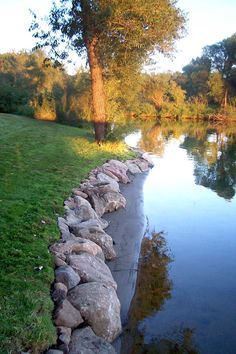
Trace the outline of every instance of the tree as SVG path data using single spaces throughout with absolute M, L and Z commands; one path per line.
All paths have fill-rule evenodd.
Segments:
M 105 128 L 107 117 L 104 83 L 105 76 L 109 74 L 114 64 L 118 72 L 130 64 L 138 70 L 152 51 L 157 50 L 166 53 L 172 50 L 174 41 L 181 36 L 185 20 L 184 14 L 176 6 L 176 0 L 96 0 L 60 0 L 53 4 L 47 19 L 47 30 L 43 30 L 35 14 L 30 30 L 33 31 L 33 35 L 38 41 L 38 46 L 48 46 L 51 50 L 51 54 L 58 60 L 68 58 L 68 50 L 74 50 L 77 54 L 86 53 L 90 69 L 92 93 L 93 118 L 95 130 L 95 138 L 98 143 L 105 139 Z
M 210 74 L 208 82 L 209 88 L 209 96 L 212 100 L 213 102 L 218 104 L 219 106 L 224 101 L 225 89 L 224 81 L 221 74 L 218 72 L 214 72 Z
M 230 37 L 223 40 L 213 45 L 207 46 L 203 49 L 203 53 L 211 62 L 211 68 L 216 71 L 220 73 L 224 82 L 224 95 L 222 103 L 223 106 L 226 107 L 228 102 L 228 96 L 230 88 L 230 84 L 232 79 L 232 74 L 236 64 L 236 33 Z
M 43 51 L 36 51 L 33 53 L 23 51 L 19 53 L 10 53 L 0 54 L 0 112 L 15 113 L 30 116 L 41 119 L 54 120 L 61 120 L 65 114 L 65 110 L 66 102 L 65 103 L 66 83 L 68 77 L 63 71 L 53 67 L 53 63 L 47 60 Z
M 179 80 L 177 81 L 187 93 L 188 97 L 197 96 L 206 96 L 208 93 L 208 81 L 211 68 L 211 63 L 210 59 L 204 56 L 201 56 L 191 60 L 191 62 L 183 68 L 183 73 Z

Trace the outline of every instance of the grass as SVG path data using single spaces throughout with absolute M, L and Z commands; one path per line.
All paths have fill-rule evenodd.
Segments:
M 56 224 L 57 215 L 63 215 L 63 200 L 67 198 L 72 188 L 78 185 L 81 179 L 85 177 L 92 168 L 103 163 L 107 158 L 127 158 L 129 154 L 123 143 L 109 143 L 100 147 L 92 142 L 92 132 L 80 129 L 47 122 L 42 122 L 19 116 L 0 114 L 0 238 L 1 242 L 0 275 L 0 354 L 16 353 L 30 348 L 32 353 L 40 353 L 54 343 L 56 339 L 55 330 L 51 318 L 53 307 L 50 297 L 50 286 L 53 280 L 53 263 L 48 250 L 48 245 L 60 237 Z M 38 266 L 43 266 L 42 271 L 38 270 Z

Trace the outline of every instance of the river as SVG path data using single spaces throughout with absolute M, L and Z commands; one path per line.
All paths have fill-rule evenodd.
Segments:
M 154 164 L 145 181 L 143 189 L 144 197 L 144 212 L 148 221 L 148 228 L 142 243 L 136 290 L 130 309 L 129 320 L 123 342 L 122 354 L 162 353 L 236 354 L 236 196 L 236 126 L 211 125 L 204 123 L 186 123 L 160 124 L 150 127 L 143 127 L 139 132 L 129 135 L 126 140 L 130 145 L 137 146 L 152 153 Z

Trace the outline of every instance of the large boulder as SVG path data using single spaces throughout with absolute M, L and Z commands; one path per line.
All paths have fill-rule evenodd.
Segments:
M 84 199 L 88 204 L 89 205 L 85 205 L 79 206 L 77 205 L 75 209 L 71 209 L 67 206 L 64 207 L 65 212 L 65 216 L 66 222 L 69 227 L 69 229 L 72 225 L 76 224 L 92 219 L 97 220 L 102 228 L 104 229 L 108 226 L 108 222 L 107 221 L 100 218 L 96 213 L 89 203 Z M 75 196 L 77 197 L 74 198 L 83 198 Z
M 73 190 L 72 188 L 72 192 L 73 196 L 79 196 L 85 199 L 88 197 L 87 194 L 83 192 L 79 189 L 78 188 L 74 188 Z
M 104 284 L 95 282 L 83 284 L 77 286 L 71 290 L 68 294 L 68 299 L 74 307 L 78 309 L 84 319 L 92 328 L 95 334 L 103 338 L 109 342 L 112 342 L 121 332 L 120 305 L 116 292 L 113 287 L 108 286 Z
M 76 227 L 79 227 L 81 229 L 89 229 L 98 228 L 102 230 L 104 232 L 98 220 L 92 219 L 90 219 L 88 220 L 77 224 Z
M 106 167 L 102 166 L 99 172 L 101 172 L 112 178 L 114 180 L 118 182 L 119 182 L 119 178 L 113 174 L 113 173 L 106 169 Z
M 128 168 L 128 171 L 132 174 L 136 174 L 141 173 L 141 171 L 139 167 L 138 168 L 137 164 L 134 163 L 133 160 L 127 160 L 125 163 Z
M 101 172 L 97 174 L 97 180 L 104 183 L 108 183 L 114 187 L 112 188 L 116 191 L 120 191 L 119 185 L 117 181 L 113 178 L 102 172 Z
M 60 254 L 68 255 L 73 253 L 74 254 L 78 254 L 82 252 L 86 252 L 94 256 L 96 256 L 104 260 L 104 255 L 102 250 L 101 247 L 94 242 L 87 239 L 82 238 L 78 237 L 76 237 L 72 240 L 70 240 L 66 242 L 57 243 L 53 244 L 50 248 L 50 251 L 55 255 L 59 253 Z
M 105 212 L 105 202 L 101 196 L 98 192 L 96 194 L 96 190 L 94 190 L 90 189 L 92 190 L 87 191 L 90 200 L 93 207 L 97 214 L 98 215 L 101 217 Z
M 73 332 L 69 346 L 69 354 L 116 354 L 116 352 L 112 345 L 106 341 L 102 338 L 96 336 L 91 327 L 84 327 L 86 328 L 77 329 Z
M 54 321 L 56 325 L 61 327 L 75 328 L 79 326 L 83 321 L 79 310 L 74 307 L 66 298 L 64 301 L 60 303 L 55 312 L 55 314 Z
M 140 158 L 133 161 L 138 165 L 138 166 L 142 172 L 148 171 L 149 169 L 149 163 L 145 160 Z
M 66 264 L 67 263 L 55 254 L 54 255 L 54 261 L 55 267 L 65 266 Z
M 68 257 L 68 262 L 73 269 L 78 273 L 83 283 L 92 282 L 100 282 L 108 285 L 114 287 L 114 289 L 117 289 L 117 285 L 113 278 L 112 274 L 111 274 L 110 270 L 106 264 L 98 258 L 91 255 L 87 253 L 85 253 L 78 255 L 72 255 Z
M 80 276 L 76 273 L 72 267 L 68 266 L 60 266 L 62 267 L 58 267 L 55 271 L 55 281 L 58 283 L 64 283 L 68 290 L 74 287 L 79 284 L 80 280 Z
M 55 303 L 59 304 L 64 300 L 66 299 L 67 294 L 68 290 L 67 286 L 63 283 L 58 282 L 54 284 L 54 290 L 52 294 L 52 298 Z
M 122 194 L 117 192 L 108 192 L 103 195 L 103 198 L 105 202 L 105 212 L 111 212 L 116 210 L 120 208 L 125 208 L 126 204 L 126 200 Z
M 93 225 L 91 222 L 89 227 L 89 221 L 86 226 L 85 228 L 85 223 L 76 224 L 71 227 L 72 232 L 75 236 L 90 240 L 94 242 L 101 247 L 106 259 L 109 260 L 113 259 L 117 256 L 116 255 L 113 245 L 113 241 L 111 237 L 101 228 L 99 224 L 95 221 Z
M 58 221 L 57 222 L 60 232 L 61 235 L 61 239 L 64 241 L 72 238 L 71 237 L 71 236 L 68 225 L 67 224 L 65 219 L 61 217 L 58 217 Z
M 108 161 L 109 164 L 114 166 L 118 169 L 124 173 L 127 173 L 128 168 L 127 167 L 125 163 L 118 160 L 114 160 L 112 159 Z
M 106 185 L 95 189 L 95 188 L 88 191 L 87 192 L 92 205 L 97 214 L 101 217 L 105 213 L 114 211 L 120 208 L 125 207 L 126 203 L 126 200 L 121 193 L 111 190 L 108 189 L 109 184 Z
M 118 183 L 114 181 L 114 183 L 100 182 L 94 185 L 94 186 L 92 190 L 96 193 L 100 195 L 102 195 L 108 192 L 119 192 L 119 184 L 117 188 L 117 185 Z
M 114 175 L 118 178 L 119 182 L 125 183 L 125 184 L 130 182 L 130 181 L 127 175 L 125 170 L 121 169 L 113 164 L 106 163 L 102 165 L 102 167 L 105 173 L 108 171 Z
M 146 153 L 142 153 L 141 157 L 148 162 L 149 166 L 149 167 L 153 167 L 154 165 L 154 164 L 151 157 L 149 153 L 145 152 Z
M 71 328 L 65 327 L 57 327 L 57 332 L 59 341 L 64 344 L 69 345 L 71 337 L 71 332 L 72 332 Z

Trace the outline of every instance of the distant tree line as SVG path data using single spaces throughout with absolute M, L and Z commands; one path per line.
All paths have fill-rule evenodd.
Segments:
M 220 42 L 204 48 L 202 56 L 192 60 L 189 64 L 184 67 L 182 72 L 151 74 L 143 73 L 132 70 L 132 66 L 124 67 L 120 75 L 112 74 L 104 76 L 104 89 L 106 101 L 107 122 L 124 122 L 128 119 L 154 120 L 158 118 L 219 118 L 236 115 L 236 33 L 230 37 Z M 53 60 L 47 59 L 42 49 L 32 52 L 8 53 L 0 54 L 0 112 L 21 114 L 39 119 L 54 120 L 69 124 L 78 124 L 78 122 L 93 121 L 91 77 L 89 71 L 82 68 L 74 75 L 68 75 L 62 67 L 58 67 Z
M 144 104 L 143 107 L 150 115 L 169 118 L 201 118 L 224 119 L 228 117 L 232 117 L 236 118 L 236 33 L 232 36 L 217 43 L 203 48 L 203 53 L 201 57 L 194 59 L 182 69 L 182 73 L 168 73 L 152 75 L 146 75 L 144 82 L 142 99 Z
M 55 120 L 63 122 L 74 123 L 83 118 L 83 106 L 89 107 L 89 98 L 90 82 L 88 73 L 80 69 L 74 76 L 69 76 L 63 68 L 55 67 L 53 62 L 47 58 L 41 50 L 31 53 L 25 52 L 0 54 L 0 112 L 19 114 L 46 120 Z

